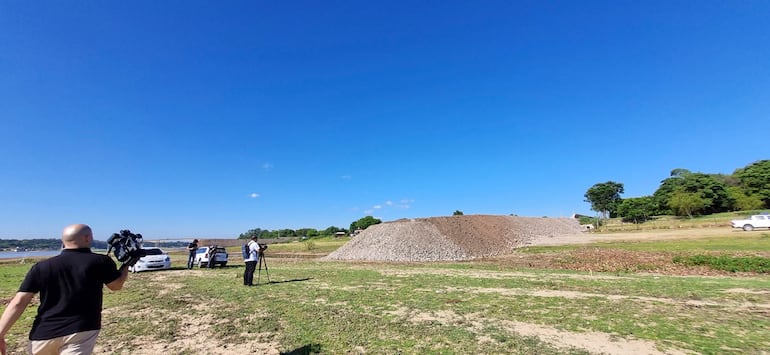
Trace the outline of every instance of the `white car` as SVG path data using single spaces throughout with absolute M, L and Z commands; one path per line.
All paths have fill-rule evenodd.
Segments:
M 740 228 L 746 231 L 751 231 L 757 228 L 770 228 L 770 215 L 766 214 L 759 215 L 753 215 L 745 219 L 737 220 L 732 220 L 731 224 L 733 228 Z
M 207 267 L 209 262 L 209 246 L 199 247 L 196 252 L 194 263 L 199 267 Z M 227 265 L 229 255 L 224 247 L 216 246 L 215 249 L 215 266 L 219 265 L 223 267 Z
M 142 271 L 158 270 L 171 269 L 171 261 L 169 255 L 161 249 L 156 247 L 151 247 L 149 248 L 143 248 L 147 255 L 139 259 L 140 260 L 134 265 L 129 267 L 129 271 L 136 273 Z

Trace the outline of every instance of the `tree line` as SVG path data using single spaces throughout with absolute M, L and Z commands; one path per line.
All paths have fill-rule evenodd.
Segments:
M 669 177 L 662 180 L 658 188 L 650 195 L 626 198 L 619 197 L 624 193 L 624 184 L 612 181 L 596 184 L 589 188 L 585 194 L 585 201 L 591 204 L 591 209 L 601 214 L 602 219 L 620 217 L 627 222 L 642 223 L 653 216 L 666 215 L 686 216 L 690 217 L 724 212 L 756 210 L 770 207 L 770 160 L 761 160 L 735 170 L 731 175 L 701 173 L 679 168 L 672 170 Z
M 381 220 L 371 216 L 367 216 L 351 223 L 349 229 L 333 226 L 327 228 L 322 230 L 318 230 L 313 228 L 285 229 L 268 230 L 259 228 L 251 229 L 246 232 L 239 235 L 238 239 L 249 239 L 255 236 L 261 239 L 269 239 L 290 237 L 311 238 L 316 238 L 333 236 L 340 232 L 347 234 L 359 230 L 363 230 L 372 225 L 381 223 Z

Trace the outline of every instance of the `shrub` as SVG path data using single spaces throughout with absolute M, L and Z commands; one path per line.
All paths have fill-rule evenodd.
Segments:
M 682 264 L 688 266 L 707 266 L 713 269 L 734 272 L 747 272 L 770 273 L 770 258 L 760 257 L 741 257 L 727 256 L 695 255 L 693 256 L 677 256 L 673 258 L 673 263 Z

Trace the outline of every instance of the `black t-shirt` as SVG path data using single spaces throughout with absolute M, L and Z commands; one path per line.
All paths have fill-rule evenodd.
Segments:
M 101 329 L 103 286 L 119 278 L 121 274 L 112 258 L 106 255 L 92 253 L 89 247 L 78 249 L 64 249 L 59 255 L 37 263 L 33 265 L 19 288 L 20 292 L 40 293 L 40 305 L 29 335 L 29 340 L 45 340 L 78 332 Z
M 194 254 L 196 251 L 198 247 L 197 243 L 192 242 L 188 244 L 188 250 L 190 254 Z

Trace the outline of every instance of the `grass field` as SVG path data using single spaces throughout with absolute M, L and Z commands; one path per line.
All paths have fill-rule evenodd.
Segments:
M 259 274 L 261 285 L 249 288 L 241 285 L 243 268 L 237 250 L 231 250 L 231 266 L 218 269 L 184 269 L 184 253 L 172 254 L 174 270 L 132 274 L 123 291 L 113 293 L 106 290 L 103 326 L 96 352 L 103 354 L 253 354 L 365 354 L 576 354 L 597 353 L 620 354 L 725 354 L 765 354 L 770 348 L 770 276 L 763 273 L 725 273 L 703 276 L 694 269 L 691 275 L 627 272 L 628 267 L 612 269 L 610 260 L 577 260 L 587 251 L 605 251 L 643 255 L 662 253 L 689 255 L 704 253 L 769 256 L 770 234 L 753 232 L 712 237 L 631 242 L 615 241 L 576 246 L 532 247 L 506 259 L 456 263 L 396 264 L 353 262 L 325 262 L 306 256 L 327 253 L 342 244 L 345 240 L 330 240 L 269 246 L 268 259 L 270 284 L 264 270 Z M 6 304 L 31 264 L 0 264 L 0 296 Z M 22 353 L 36 307 L 31 306 L 6 338 L 13 353 Z M 571 270 L 564 266 L 588 262 L 609 264 L 605 272 Z M 546 258 L 554 263 L 535 263 Z

